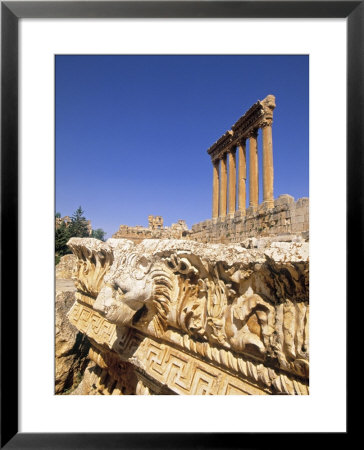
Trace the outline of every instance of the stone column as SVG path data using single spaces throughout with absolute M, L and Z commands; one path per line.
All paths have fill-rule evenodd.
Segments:
M 220 189 L 219 210 L 219 217 L 226 217 L 227 207 L 227 171 L 226 154 L 224 154 L 221 159 L 220 166 Z
M 229 216 L 232 217 L 234 216 L 236 208 L 236 150 L 235 146 L 230 149 L 228 153 L 229 157 Z
M 242 215 L 246 215 L 246 143 L 244 139 L 238 146 L 238 157 L 239 161 L 238 170 L 238 208 Z
M 216 220 L 219 214 L 219 162 L 218 160 L 213 163 L 213 188 L 212 209 L 212 218 Z
M 263 154 L 263 202 L 269 209 L 274 207 L 273 180 L 273 157 L 272 134 L 272 121 L 268 121 L 262 124 L 262 130 Z
M 259 199 L 259 192 L 258 169 L 258 153 L 257 142 L 258 130 L 255 130 L 250 136 L 249 152 L 250 156 L 249 166 L 249 206 L 255 209 L 257 208 Z

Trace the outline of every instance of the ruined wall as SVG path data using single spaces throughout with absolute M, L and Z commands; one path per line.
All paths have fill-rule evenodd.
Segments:
M 163 228 L 163 217 L 161 216 L 157 216 L 149 215 L 148 218 L 148 227 L 151 229 L 159 229 Z
M 308 240 L 309 236 L 309 198 L 301 198 L 295 202 L 292 196 L 285 194 L 274 201 L 274 208 L 266 210 L 264 204 L 260 205 L 256 211 L 252 208 L 248 208 L 244 217 L 240 211 L 236 211 L 233 219 L 228 216 L 222 218 L 212 219 L 193 225 L 189 238 L 190 239 L 206 243 L 238 243 L 250 237 L 275 237 L 279 240 L 289 235 L 301 236 L 303 240 Z
M 163 226 L 163 220 L 162 216 L 150 216 L 148 218 L 148 227 L 120 225 L 119 230 L 111 236 L 112 238 L 121 239 L 129 239 L 135 243 L 139 243 L 145 239 L 162 239 L 169 238 L 178 239 L 185 238 L 190 233 L 184 220 L 178 220 L 178 222 L 171 225 L 171 227 Z
M 247 249 L 237 244 L 205 244 L 183 240 L 146 240 L 137 245 L 128 240 L 110 239 L 105 243 L 94 239 L 72 238 L 68 244 L 78 259 L 75 272 L 76 300 L 69 314 L 69 321 L 91 341 L 89 356 L 92 362 L 77 392 L 84 394 L 120 395 L 125 394 L 149 395 L 155 394 L 212 395 L 263 395 L 276 394 L 307 395 L 309 391 L 309 346 L 308 243 L 272 243 L 265 248 Z
M 309 240 L 309 198 L 300 198 L 296 202 L 292 196 L 285 194 L 274 200 L 274 208 L 268 210 L 263 203 L 256 209 L 250 208 L 246 209 L 246 215 L 242 215 L 241 211 L 236 211 L 234 217 L 229 216 L 210 219 L 193 225 L 190 231 L 185 222 L 181 220 L 169 227 L 156 228 L 157 222 L 149 218 L 149 227 L 121 225 L 117 233 L 112 236 L 114 238 L 131 240 L 135 243 L 139 243 L 145 239 L 183 239 L 206 243 L 239 243 L 250 237 L 262 238 L 269 237 L 274 237 L 278 240 L 289 240 L 290 236 L 305 241 Z M 157 215 L 158 225 L 163 224 L 163 219 Z

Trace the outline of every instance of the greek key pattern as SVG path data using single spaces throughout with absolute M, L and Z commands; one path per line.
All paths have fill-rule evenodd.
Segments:
M 90 307 L 75 302 L 69 313 L 69 320 L 77 329 L 99 344 L 106 345 L 111 349 L 117 338 L 116 331 L 116 326 L 107 321 L 99 314 Z
M 166 386 L 177 394 L 192 395 L 233 395 L 266 394 L 266 392 L 240 380 L 194 357 L 176 349 L 166 344 L 157 342 L 140 334 L 129 328 L 119 329 L 114 325 L 105 320 L 102 316 L 88 306 L 75 302 L 69 313 L 70 322 L 98 344 L 116 350 L 119 358 L 126 361 L 130 356 L 134 362 L 138 361 L 148 375 L 159 383 Z
M 232 395 L 267 394 L 266 392 L 249 384 L 244 382 L 205 363 L 170 346 L 145 338 L 143 342 L 135 353 L 133 357 L 144 361 L 144 370 L 151 377 L 178 394 L 191 395 Z
M 167 343 L 160 343 L 129 327 L 117 327 L 106 320 L 89 306 L 75 302 L 69 313 L 69 321 L 97 344 L 115 351 L 116 357 L 123 361 L 129 361 L 143 368 L 148 375 L 162 385 L 167 387 L 175 393 L 189 395 L 243 395 L 250 394 L 259 395 L 268 393 L 264 388 L 260 388 L 255 385 L 234 376 L 200 359 L 175 348 Z M 286 377 L 276 377 L 273 384 L 278 392 L 290 393 L 289 388 L 285 389 Z M 309 393 L 300 389 L 298 393 L 302 395 Z

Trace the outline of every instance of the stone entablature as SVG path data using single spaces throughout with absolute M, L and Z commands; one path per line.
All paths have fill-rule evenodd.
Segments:
M 69 319 L 78 330 L 87 335 L 92 345 L 89 355 L 99 369 L 93 371 L 94 385 L 104 386 L 99 393 L 158 394 L 212 395 L 249 394 L 282 394 L 305 395 L 309 393 L 308 379 L 309 375 L 308 319 L 309 311 L 308 278 L 308 243 L 273 243 L 265 249 L 246 249 L 240 245 L 206 244 L 182 240 L 146 240 L 137 245 L 128 240 L 110 239 L 105 243 L 92 239 L 72 238 L 68 244 L 78 259 L 74 277 L 77 289 L 75 302 L 69 314 Z
M 264 204 L 260 205 L 257 209 L 252 208 L 248 208 L 244 216 L 239 210 L 231 217 L 219 218 L 215 221 L 210 219 L 200 223 L 193 225 L 188 239 L 190 239 L 205 243 L 238 243 L 243 241 L 247 238 L 253 237 L 257 238 L 274 237 L 278 240 L 283 239 L 287 239 L 291 236 L 297 236 L 305 240 L 309 240 L 309 198 L 303 198 L 299 199 L 295 202 L 292 196 L 285 194 L 275 199 L 273 208 L 267 209 Z
M 133 240 L 133 242 L 138 243 L 145 239 L 156 239 L 171 238 L 175 239 L 188 238 L 189 230 L 184 220 L 178 220 L 177 223 L 173 223 L 170 227 L 166 226 L 163 226 L 163 216 L 156 216 L 148 215 L 148 227 L 136 226 L 120 225 L 119 229 L 116 233 L 112 235 L 112 238 Z
M 232 127 L 207 150 L 213 164 L 213 184 L 212 217 L 215 221 L 218 217 L 225 218 L 228 212 L 230 217 L 234 216 L 236 210 L 240 211 L 243 216 L 246 210 L 246 142 L 249 138 L 249 206 L 256 209 L 259 201 L 258 146 L 258 131 L 262 129 L 263 153 L 263 202 L 266 208 L 274 208 L 273 181 L 273 155 L 272 134 L 273 112 L 276 106 L 274 95 L 268 95 L 264 100 L 256 102 Z M 238 149 L 238 167 L 236 167 L 236 153 Z M 236 200 L 236 184 L 238 184 L 238 197 Z M 229 167 L 229 178 L 228 175 L 228 165 Z

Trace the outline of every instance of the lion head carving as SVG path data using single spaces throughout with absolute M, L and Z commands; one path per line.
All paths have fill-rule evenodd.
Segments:
M 174 279 L 172 271 L 168 269 L 164 261 L 158 261 L 154 254 L 141 244 L 124 253 L 119 254 L 109 272 L 105 277 L 104 284 L 92 308 L 100 313 L 109 321 L 118 325 L 132 325 L 136 322 L 148 332 L 154 335 L 160 335 L 165 328 L 170 310 L 170 305 L 174 297 Z

